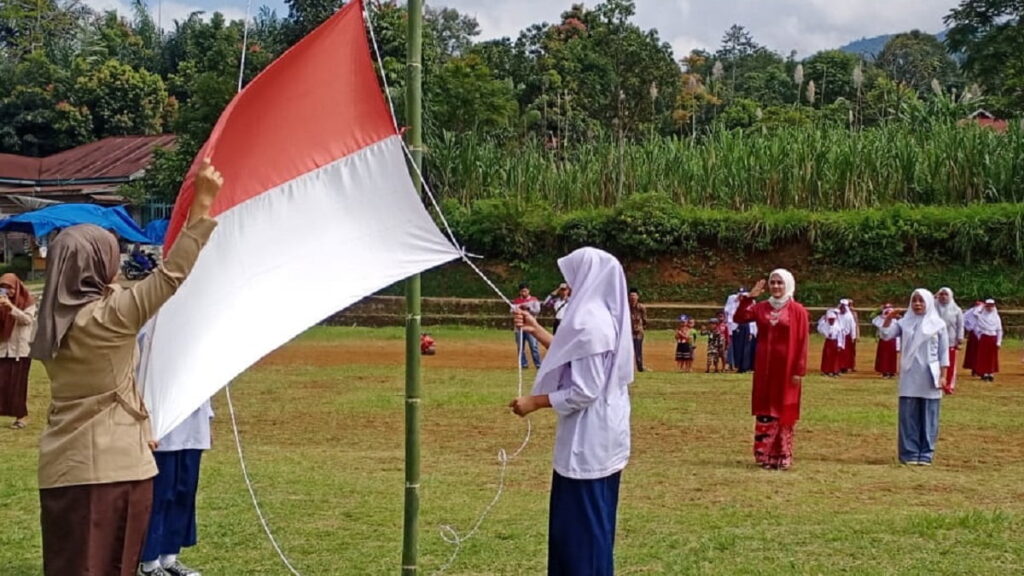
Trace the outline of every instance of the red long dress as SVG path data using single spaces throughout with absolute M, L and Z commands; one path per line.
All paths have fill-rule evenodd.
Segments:
M 770 416 L 779 419 L 781 426 L 792 426 L 799 419 L 801 387 L 792 384 L 793 376 L 805 377 L 808 347 L 809 317 L 807 310 L 791 298 L 777 313 L 767 300 L 756 304 L 752 298 L 742 296 L 734 318 L 737 323 L 756 322 L 758 330 L 758 343 L 756 351 L 752 396 L 752 414 L 756 416 Z

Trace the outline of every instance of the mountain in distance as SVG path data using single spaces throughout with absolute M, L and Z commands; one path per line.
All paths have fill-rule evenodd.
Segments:
M 878 53 L 880 53 L 886 44 L 895 34 L 887 34 L 868 38 L 864 38 L 852 42 L 838 49 L 842 51 L 862 56 L 872 60 Z M 934 35 L 940 42 L 944 42 L 946 38 L 946 30 Z

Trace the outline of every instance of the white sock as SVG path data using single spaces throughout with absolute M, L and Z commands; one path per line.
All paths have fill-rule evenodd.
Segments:
M 160 567 L 160 563 L 157 559 L 152 561 L 148 561 L 142 562 L 142 572 L 151 572 L 155 570 Z
M 173 554 L 169 555 L 161 555 L 159 561 L 162 567 L 167 567 L 175 563 L 178 557 L 178 554 Z

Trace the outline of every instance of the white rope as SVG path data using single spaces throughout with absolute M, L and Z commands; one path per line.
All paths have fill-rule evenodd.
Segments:
M 385 88 L 384 90 L 391 114 L 391 116 L 396 132 L 399 131 L 395 109 L 383 64 L 378 45 L 373 28 L 372 20 L 369 12 L 370 8 L 370 2 L 364 3 L 364 21 L 369 32 L 376 59 Z
M 245 19 L 243 25 L 243 35 L 239 71 L 237 86 L 237 92 L 241 92 L 243 83 L 247 48 L 247 40 L 250 16 L 252 7 L 252 0 L 248 0 Z
M 257 499 L 245 461 L 236 419 L 236 416 L 230 392 L 231 385 L 229 383 L 225 388 L 226 397 L 228 405 L 235 442 L 244 479 L 252 501 L 253 505 L 264 531 L 278 555 L 289 571 L 295 576 L 302 576 L 292 565 L 277 542 L 263 513 Z

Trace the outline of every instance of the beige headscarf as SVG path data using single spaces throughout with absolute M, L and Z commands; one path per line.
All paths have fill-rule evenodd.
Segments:
M 91 302 L 101 298 L 118 273 L 120 257 L 118 243 L 113 234 L 95 225 L 85 224 L 70 227 L 60 232 L 50 245 L 48 250 L 45 282 L 36 336 L 33 342 L 30 355 L 34 358 L 48 360 L 55 357 L 61 342 L 81 308 Z

